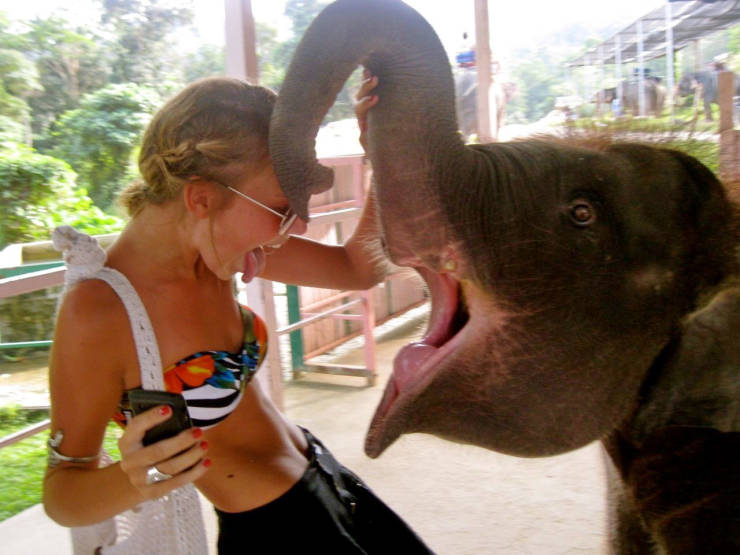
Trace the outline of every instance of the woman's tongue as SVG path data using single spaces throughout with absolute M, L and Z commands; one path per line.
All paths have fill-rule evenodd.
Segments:
M 241 280 L 245 283 L 248 283 L 262 271 L 265 265 L 265 256 L 263 248 L 259 247 L 247 253 L 244 258 L 244 264 L 242 276 Z
M 413 343 L 403 347 L 394 360 L 394 381 L 399 391 L 404 389 L 414 378 L 414 376 L 419 374 L 419 370 L 429 357 L 435 354 L 438 348 L 422 343 Z

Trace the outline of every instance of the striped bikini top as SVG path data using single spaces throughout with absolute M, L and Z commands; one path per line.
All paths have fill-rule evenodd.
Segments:
M 212 427 L 227 417 L 238 406 L 246 386 L 254 375 L 264 358 L 267 350 L 267 331 L 263 320 L 247 307 L 239 304 L 244 326 L 244 340 L 240 350 L 235 352 L 212 350 L 197 352 L 186 357 L 164 369 L 163 374 L 166 391 L 180 394 L 185 398 L 189 415 L 194 426 L 204 428 Z M 125 391 L 113 420 L 123 426 L 133 417 L 130 406 L 127 391 Z
M 65 291 L 77 282 L 89 279 L 99 279 L 109 284 L 119 297 L 128 314 L 140 368 L 141 388 L 179 393 L 185 398 L 190 416 L 195 426 L 208 427 L 217 424 L 235 410 L 248 383 L 258 369 L 267 351 L 267 334 L 264 322 L 248 308 L 240 305 L 244 331 L 244 339 L 239 352 L 215 351 L 197 352 L 162 370 L 159 348 L 147 311 L 137 292 L 124 274 L 105 265 L 107 257 L 97 240 L 68 226 L 58 226 L 53 233 L 53 246 L 62 253 L 66 264 Z M 123 426 L 132 417 L 127 393 L 124 392 L 118 411 L 112 419 Z

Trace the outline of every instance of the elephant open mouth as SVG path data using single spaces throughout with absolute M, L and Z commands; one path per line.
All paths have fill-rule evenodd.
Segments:
M 404 346 L 394 359 L 394 368 L 381 401 L 372 420 L 366 441 L 366 451 L 371 458 L 377 456 L 396 437 L 388 437 L 387 424 L 403 413 L 403 409 L 428 387 L 436 374 L 439 363 L 447 359 L 458 347 L 461 342 L 461 332 L 469 320 L 469 314 L 464 299 L 460 283 L 449 274 L 440 274 L 423 267 L 415 268 L 426 282 L 431 293 L 431 312 L 426 333 L 421 341 Z

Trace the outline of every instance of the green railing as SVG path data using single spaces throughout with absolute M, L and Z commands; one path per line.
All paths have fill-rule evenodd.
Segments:
M 26 264 L 19 266 L 4 268 L 0 268 L 0 279 L 19 276 L 34 272 L 59 267 L 65 264 L 61 261 L 48 261 L 50 262 L 45 262 Z

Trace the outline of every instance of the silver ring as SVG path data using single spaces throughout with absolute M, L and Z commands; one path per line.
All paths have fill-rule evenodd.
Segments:
M 168 480 L 174 477 L 170 474 L 162 472 L 155 466 L 151 466 L 147 471 L 146 476 L 146 484 L 150 485 L 159 482 Z

